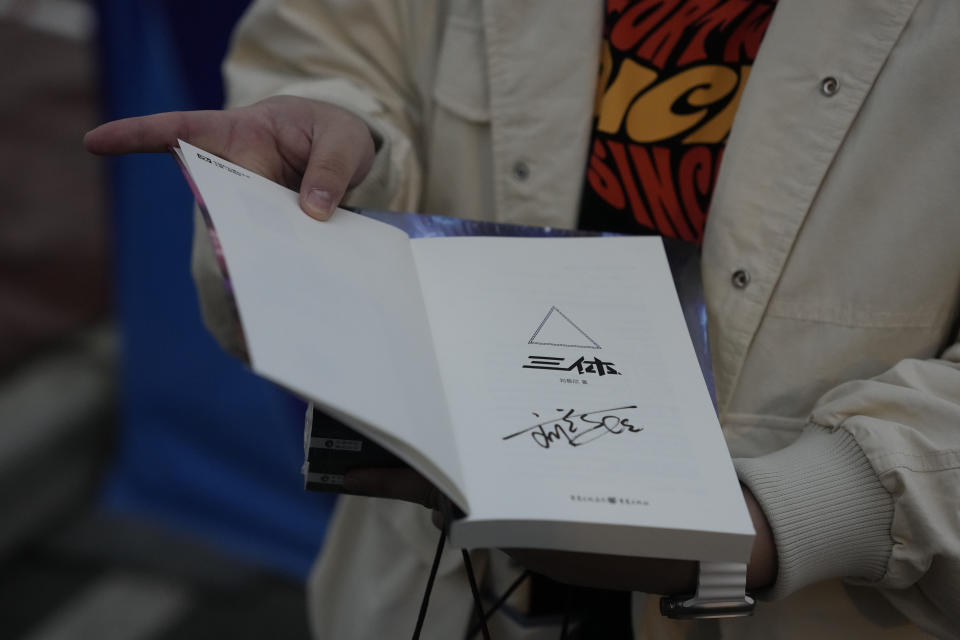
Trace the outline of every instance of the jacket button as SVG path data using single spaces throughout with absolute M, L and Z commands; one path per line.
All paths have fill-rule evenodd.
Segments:
M 830 76 L 822 80 L 820 89 L 822 94 L 827 97 L 834 96 L 839 91 L 840 83 L 836 77 Z
M 746 270 L 738 269 L 732 274 L 731 279 L 733 286 L 739 289 L 743 289 L 747 287 L 750 281 L 750 274 Z
M 521 160 L 516 162 L 513 166 L 512 171 L 513 177 L 519 181 L 525 181 L 529 177 L 530 173 L 530 169 L 527 163 Z

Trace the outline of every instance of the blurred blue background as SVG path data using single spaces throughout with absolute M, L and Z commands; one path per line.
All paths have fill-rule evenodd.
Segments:
M 115 226 L 115 305 L 120 331 L 120 430 L 117 454 L 101 496 L 107 510 L 136 515 L 206 538 L 218 547 L 256 563 L 304 579 L 323 538 L 333 498 L 301 491 L 303 403 L 246 370 L 242 364 L 221 351 L 202 325 L 189 269 L 192 228 L 192 196 L 172 158 L 161 156 L 120 157 L 109 161 L 108 186 Z M 219 68 L 232 27 L 247 4 L 244 0 L 162 1 L 100 0 L 97 4 L 104 120 L 175 110 L 219 108 L 224 100 Z
M 203 327 L 190 270 L 193 200 L 173 158 L 163 154 L 105 160 L 84 152 L 82 134 L 105 120 L 177 109 L 219 108 L 224 97 L 219 68 L 233 28 L 248 0 L 0 0 L 0 249 L 0 637 L 4 639 L 191 640 L 199 638 L 298 640 L 308 637 L 304 579 L 321 546 L 334 498 L 304 491 L 301 474 L 304 403 L 250 373 L 240 362 L 223 353 Z

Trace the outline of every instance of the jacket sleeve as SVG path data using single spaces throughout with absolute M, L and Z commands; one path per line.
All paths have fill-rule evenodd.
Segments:
M 224 68 L 229 106 L 242 106 L 273 95 L 293 95 L 328 102 L 349 110 L 364 120 L 370 128 L 376 145 L 376 158 L 366 178 L 348 192 L 343 204 L 400 210 L 416 210 L 421 191 L 422 169 L 418 147 L 423 107 L 416 77 L 423 71 L 419 58 L 427 56 L 434 42 L 436 11 L 432 1 L 358 0 L 259 0 L 250 7 L 235 30 Z M 234 312 L 226 307 L 231 302 L 200 219 L 195 224 L 192 269 L 205 322 L 220 344 L 234 355 L 244 355 L 243 337 Z
M 753 491 L 770 521 L 778 550 L 779 576 L 768 597 L 778 598 L 823 579 L 845 577 L 880 588 L 887 599 L 909 618 L 937 635 L 952 637 L 960 627 L 960 341 L 946 348 L 937 359 L 902 361 L 876 378 L 846 382 L 824 395 L 815 406 L 806 429 L 795 443 L 768 456 L 735 460 L 741 481 Z

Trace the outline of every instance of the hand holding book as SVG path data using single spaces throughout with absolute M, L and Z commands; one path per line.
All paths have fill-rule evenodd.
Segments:
M 413 215 L 339 211 L 323 224 L 303 214 L 304 192 L 296 193 L 181 139 L 177 154 L 209 222 L 215 225 L 254 371 L 315 402 L 323 411 L 416 470 L 370 471 L 378 462 L 352 466 L 334 474 L 370 467 L 348 481 L 347 489 L 431 503 L 441 492 L 466 513 L 449 527 L 454 546 L 512 548 L 522 562 L 563 580 L 649 591 L 680 591 L 691 584 L 695 562 L 741 576 L 752 549 L 764 559 L 750 584 L 772 580 L 769 541 L 754 545 L 755 502 L 747 510 L 714 411 L 697 256 L 666 250 L 658 238 L 578 238 L 576 233 Z M 87 138 L 88 149 L 106 153 L 155 150 L 202 115 L 168 114 L 95 130 Z M 259 169 L 288 184 L 309 167 L 279 164 L 284 176 Z M 324 437 L 307 438 L 307 484 L 311 483 L 313 449 L 324 449 Z M 738 612 L 751 601 L 736 594 L 736 584 L 729 595 Z M 346 173 L 366 172 L 361 158 Z M 524 236 L 518 237 L 437 237 L 450 235 Z
M 531 570 L 563 583 L 598 588 L 664 594 L 688 593 L 693 591 L 697 577 L 697 563 L 693 561 L 538 549 L 505 549 L 517 562 Z M 414 502 L 434 510 L 434 523 L 439 526 L 442 521 L 438 510 L 440 493 L 430 482 L 412 468 L 392 469 L 370 469 L 349 471 L 344 478 L 344 490 L 352 494 Z M 747 588 L 751 590 L 763 589 L 774 582 L 777 571 L 777 558 L 773 537 L 765 516 L 752 494 L 746 487 L 741 487 L 756 533 L 747 571 Z
M 292 96 L 275 96 L 246 107 L 217 111 L 172 112 L 119 120 L 107 123 L 89 132 L 83 140 L 88 151 L 103 155 L 116 155 L 134 153 L 165 153 L 182 139 L 289 188 L 298 190 L 301 210 L 320 221 L 329 219 L 349 187 L 356 185 L 366 176 L 374 160 L 375 144 L 369 128 L 355 115 L 334 105 Z

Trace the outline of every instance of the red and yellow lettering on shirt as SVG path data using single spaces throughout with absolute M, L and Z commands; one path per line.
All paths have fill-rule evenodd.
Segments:
M 774 9 L 774 0 L 608 0 L 592 137 L 580 217 L 581 228 L 629 233 L 656 233 L 697 243 L 701 241 L 710 199 L 724 145 L 753 62 Z

